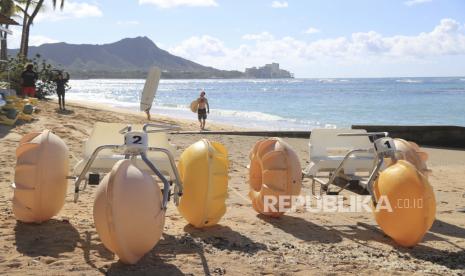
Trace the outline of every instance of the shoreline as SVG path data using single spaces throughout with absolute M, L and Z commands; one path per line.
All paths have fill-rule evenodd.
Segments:
M 145 113 L 141 111 L 136 111 L 129 109 L 117 107 L 109 106 L 102 104 L 92 102 L 88 101 L 72 100 L 67 100 L 66 105 L 77 107 L 85 108 L 98 111 L 106 111 L 140 117 L 142 119 L 148 122 L 147 118 Z M 151 118 L 150 122 L 156 123 L 157 119 L 161 121 L 178 121 L 180 125 L 187 125 L 192 126 L 199 123 L 196 119 L 190 120 L 186 119 L 161 115 L 155 113 L 151 113 Z M 247 129 L 235 126 L 225 124 L 217 123 L 212 123 L 207 120 L 207 130 L 227 130 L 234 131 L 247 130 Z M 53 101 L 58 105 L 57 99 L 50 99 Z
M 449 125 L 357 125 L 359 124 L 348 127 L 354 129 L 365 129 L 369 132 L 386 132 L 390 133 L 392 137 L 400 138 L 415 142 L 421 146 L 426 146 L 440 148 L 447 148 L 461 150 L 465 149 L 465 140 L 462 139 L 465 132 L 465 127 Z M 186 134 L 197 134 L 204 133 L 207 135 L 239 135 L 269 137 L 309 138 L 312 130 L 267 130 L 263 128 L 246 128 L 222 123 L 218 123 L 207 120 L 207 129 L 202 131 L 197 127 L 198 121 L 194 119 L 188 119 L 151 113 L 151 123 L 157 123 L 157 121 L 174 123 L 174 124 L 186 127 L 180 131 Z M 147 122 L 146 115 L 143 111 L 135 111 L 128 108 L 115 107 L 89 101 L 73 100 L 67 100 L 67 106 L 82 108 L 97 111 L 107 111 L 134 116 Z M 57 98 L 48 98 L 44 101 L 55 103 L 58 106 Z
M 230 112 L 230 110 L 215 109 L 211 109 L 207 119 L 207 126 L 213 126 L 212 128 L 207 127 L 207 130 L 230 130 L 253 131 L 265 131 L 270 128 L 280 132 L 280 128 L 272 127 L 273 121 L 264 121 L 259 123 L 267 123 L 271 126 L 258 126 L 248 127 L 243 125 L 248 122 L 244 118 L 235 124 L 230 122 L 234 116 L 230 115 L 225 116 L 220 113 L 225 112 Z M 152 119 L 157 118 L 178 120 L 189 124 L 198 123 L 197 117 L 197 113 L 192 113 L 187 107 L 182 110 L 175 110 L 170 113 L 172 114 L 163 114 L 163 109 L 169 109 L 169 107 L 163 106 L 157 106 L 153 105 L 151 111 Z M 137 111 L 130 107 L 115 106 L 111 104 L 104 104 L 91 101 L 71 99 L 67 99 L 66 102 L 75 105 L 95 109 L 95 108 L 109 111 L 113 111 L 141 116 L 145 118 L 145 113 L 141 111 Z M 303 125 L 298 128 L 289 128 L 289 131 L 305 131 L 309 129 Z M 285 123 L 289 119 L 282 118 L 281 124 Z M 57 98 L 54 96 L 49 99 L 57 102 Z M 173 114 L 177 111 L 182 115 L 177 116 Z M 276 116 L 271 114 L 263 114 L 267 116 Z M 193 119 L 187 119 L 186 116 L 189 116 Z M 161 112 L 157 112 L 157 109 L 161 109 Z

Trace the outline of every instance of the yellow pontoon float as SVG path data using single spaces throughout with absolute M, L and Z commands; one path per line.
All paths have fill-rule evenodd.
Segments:
M 179 212 L 189 223 L 198 228 L 210 226 L 217 224 L 226 212 L 226 206 L 225 202 L 227 197 L 228 181 L 228 167 L 229 163 L 226 148 L 221 144 L 217 142 L 210 142 L 204 138 L 188 147 L 182 154 L 178 165 L 179 173 L 183 183 L 184 193 L 180 200 L 178 207 Z

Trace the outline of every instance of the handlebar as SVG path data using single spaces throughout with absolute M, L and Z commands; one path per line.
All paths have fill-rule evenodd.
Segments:
M 354 136 L 361 136 L 378 137 L 376 136 L 384 137 L 388 137 L 389 135 L 389 133 L 387 132 L 369 132 L 365 133 L 340 133 L 336 135 L 339 136 L 349 137 Z
M 131 125 L 127 125 L 127 126 L 120 130 L 119 132 L 120 134 L 124 134 L 128 132 L 132 131 L 132 127 Z
M 169 124 L 160 124 L 162 123 L 157 124 L 151 123 L 147 123 L 149 124 L 144 124 L 142 130 L 146 133 L 150 133 L 163 132 L 171 130 L 179 130 L 180 128 L 181 127 Z M 120 134 L 124 134 L 132 131 L 132 126 L 130 125 L 125 126 L 127 127 L 122 128 L 119 132 Z M 149 130 L 149 128 L 157 128 L 155 129 Z

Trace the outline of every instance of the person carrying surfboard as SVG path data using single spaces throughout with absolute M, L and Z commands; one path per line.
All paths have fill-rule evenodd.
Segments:
M 140 111 L 146 112 L 147 120 L 151 120 L 150 112 L 152 105 L 153 101 L 154 101 L 157 90 L 161 76 L 161 69 L 155 66 L 150 68 L 150 69 L 141 94 L 140 107 Z
M 207 112 L 209 115 L 209 104 L 207 98 L 204 96 L 206 95 L 205 91 L 201 91 L 200 96 L 197 100 L 198 104 L 198 108 L 197 111 L 198 115 L 198 119 L 200 123 L 200 127 L 202 131 L 203 130 L 205 129 L 205 124 L 207 117 Z

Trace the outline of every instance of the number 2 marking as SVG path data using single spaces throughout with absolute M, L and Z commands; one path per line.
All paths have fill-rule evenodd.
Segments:
M 133 136 L 133 140 L 134 138 L 133 143 L 134 144 L 143 144 L 141 143 L 142 137 L 137 135 L 138 136 Z

